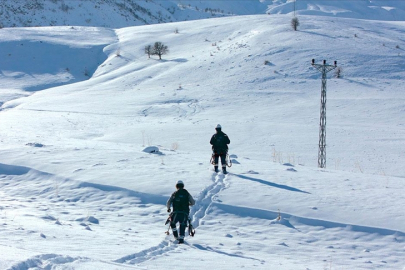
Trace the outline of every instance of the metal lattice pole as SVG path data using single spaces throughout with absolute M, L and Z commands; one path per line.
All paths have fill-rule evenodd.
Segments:
M 297 16 L 295 15 L 296 13 L 296 0 L 294 0 L 294 18 Z
M 319 140 L 318 161 L 318 168 L 326 168 L 326 91 L 327 73 L 336 68 L 337 66 L 337 61 L 334 61 L 334 65 L 327 65 L 325 59 L 322 64 L 315 64 L 315 59 L 312 59 L 312 66 L 322 73 L 321 101 L 320 112 Z

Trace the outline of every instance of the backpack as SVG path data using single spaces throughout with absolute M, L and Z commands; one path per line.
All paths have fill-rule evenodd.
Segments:
M 214 146 L 219 148 L 223 146 L 224 144 L 224 136 L 221 134 L 216 134 L 214 137 Z
M 229 139 L 228 139 L 226 134 L 224 133 L 218 133 L 213 135 L 212 143 L 212 147 L 215 152 L 226 153 L 228 149 L 228 146 L 227 146 Z
M 174 211 L 179 211 L 188 213 L 189 211 L 189 194 L 187 190 L 183 189 L 179 189 L 178 191 L 174 192 L 172 196 L 174 197 L 172 202 Z

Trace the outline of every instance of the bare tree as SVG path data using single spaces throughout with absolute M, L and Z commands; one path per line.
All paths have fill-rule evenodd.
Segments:
M 153 54 L 158 55 L 159 57 L 160 60 L 161 58 L 161 56 L 168 53 L 169 52 L 168 47 L 161 42 L 155 42 L 153 49 Z
M 154 54 L 153 49 L 151 45 L 147 45 L 147 47 L 146 45 L 144 50 L 146 55 L 147 53 L 148 57 L 149 59 L 150 57 L 150 56 Z
M 296 31 L 297 31 L 299 24 L 300 24 L 298 19 L 299 18 L 295 17 L 291 20 L 291 25 L 295 32 Z

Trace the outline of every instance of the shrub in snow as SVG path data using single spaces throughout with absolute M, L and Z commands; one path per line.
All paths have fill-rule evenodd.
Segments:
M 297 17 L 294 17 L 291 21 L 291 25 L 295 32 L 296 31 L 297 31 L 299 25 L 299 21 Z
M 179 146 L 177 142 L 175 142 L 174 144 L 173 142 L 171 149 L 172 151 L 176 151 L 177 150 Z
M 153 49 L 151 45 L 146 45 L 144 49 L 146 55 L 147 53 L 148 57 L 149 59 L 150 57 L 153 53 Z
M 147 54 L 150 59 L 150 55 L 158 55 L 160 60 L 161 58 L 161 56 L 168 53 L 169 51 L 168 46 L 165 45 L 161 42 L 154 42 L 156 43 L 152 46 L 153 45 L 148 45 L 144 47 L 145 54 Z
M 153 49 L 154 55 L 158 55 L 159 57 L 160 60 L 161 58 L 161 56 L 168 53 L 169 51 L 168 46 L 164 45 L 162 42 L 155 42 Z

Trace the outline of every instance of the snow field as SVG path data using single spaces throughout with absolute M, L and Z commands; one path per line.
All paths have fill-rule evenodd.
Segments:
M 4 70 L 0 77 L 2 84 L 13 83 L 3 95 L 0 117 L 0 138 L 2 145 L 0 160 L 1 193 L 0 265 L 5 269 L 160 269 L 176 265 L 181 269 L 214 267 L 218 269 L 323 269 L 398 269 L 404 266 L 404 218 L 402 214 L 404 169 L 403 106 L 402 82 L 404 77 L 402 51 L 395 48 L 404 29 L 404 23 L 302 16 L 302 29 L 296 33 L 289 28 L 289 16 L 250 16 L 125 28 L 115 30 L 92 28 L 76 37 L 74 30 L 65 27 L 21 29 L 24 42 L 53 40 L 45 44 L 63 55 L 61 63 L 54 62 L 53 54 L 43 54 L 43 63 L 49 61 L 61 68 L 70 65 L 69 70 L 80 70 L 89 63 L 93 66 L 89 80 L 73 73 L 71 84 L 53 75 L 53 82 L 43 79 L 48 70 L 32 75 L 34 58 L 16 63 L 8 74 Z M 197 202 L 191 213 L 197 233 L 194 238 L 188 237 L 184 246 L 175 245 L 164 235 L 166 215 L 165 203 L 178 180 L 182 180 Z M 311 58 L 335 60 L 344 67 L 344 78 L 328 80 L 327 169 L 317 169 L 320 74 L 310 67 Z M 228 176 L 214 174 L 209 161 L 211 153 L 209 139 L 219 122 L 231 139 L 230 152 L 233 163 Z M 159 40 L 169 45 L 170 53 L 160 61 L 143 53 L 144 46 Z M 1 45 L 6 52 L 15 48 L 14 31 L 2 28 Z M 159 147 L 159 153 L 145 153 L 148 146 Z M 32 88 L 45 90 L 33 93 Z M 24 79 L 31 74 L 32 82 Z M 23 53 L 36 53 L 25 49 Z

